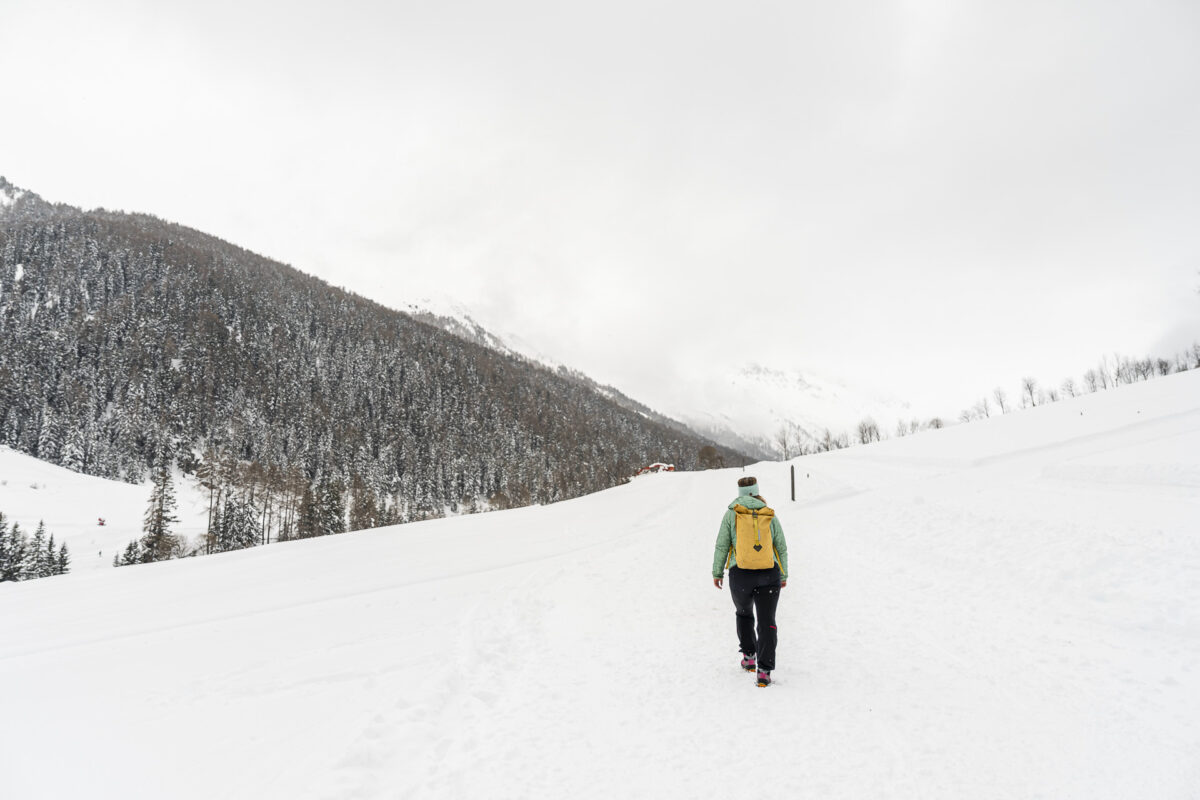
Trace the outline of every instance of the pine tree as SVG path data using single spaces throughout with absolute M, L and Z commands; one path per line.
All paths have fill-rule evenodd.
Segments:
M 27 546 L 27 541 L 18 523 L 13 522 L 9 531 L 8 538 L 7 557 L 6 561 L 2 566 L 3 572 L 0 576 L 0 581 L 18 581 L 23 579 L 22 572 Z
M 247 499 L 233 497 L 228 500 L 220 517 L 220 529 L 217 542 L 217 551 L 224 551 L 242 549 L 257 545 L 260 540 L 260 532 L 258 528 L 256 509 Z
M 72 426 L 68 434 L 59 458 L 59 463 L 65 468 L 79 472 L 83 471 L 85 466 L 85 447 L 82 434 L 77 426 Z
M 360 530 L 374 528 L 381 524 L 381 518 L 375 493 L 363 480 L 356 475 L 352 481 L 350 519 L 350 530 Z
M 311 486 L 306 486 L 299 506 L 297 524 L 297 538 L 308 538 L 323 534 L 320 527 L 321 519 L 317 502 Z
M 20 580 L 29 580 L 44 577 L 45 561 L 46 534 L 44 523 L 40 522 L 28 544 L 25 548 L 21 566 Z
M 141 553 L 143 561 L 150 562 L 170 559 L 178 547 L 178 541 L 171 531 L 171 526 L 179 520 L 174 515 L 176 508 L 176 501 L 171 468 L 171 460 L 164 444 L 158 448 L 159 453 L 155 465 L 153 490 L 144 520 L 143 535 L 141 542 Z
M 42 577 L 47 577 L 59 574 L 58 569 L 58 553 L 53 534 L 51 533 L 48 540 L 43 558 Z
M 57 574 L 67 574 L 70 570 L 70 558 L 67 544 L 64 542 L 60 547 L 57 557 Z
M 7 580 L 6 575 L 9 569 L 10 557 L 10 544 L 7 520 L 4 514 L 0 511 L 0 581 Z
M 129 542 L 122 554 L 114 556 L 113 566 L 117 567 L 143 563 L 147 560 L 138 539 Z
M 319 505 L 319 528 L 321 535 L 327 535 L 345 532 L 346 528 L 345 515 L 344 488 L 340 480 L 334 480 L 323 482 L 321 488 L 321 495 Z
M 44 404 L 42 412 L 41 424 L 39 432 L 36 455 L 40 459 L 54 463 L 58 461 L 62 444 L 60 426 L 57 416 L 49 406 Z

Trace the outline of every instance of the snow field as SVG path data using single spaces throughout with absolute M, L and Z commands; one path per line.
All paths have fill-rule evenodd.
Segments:
M 738 667 L 730 596 L 713 588 L 709 572 L 716 529 L 741 470 L 648 475 L 623 487 L 552 506 L 448 519 L 187 560 L 0 585 L 0 683 L 11 688 L 0 724 L 0 766 L 13 797 L 230 798 L 616 797 L 1196 798 L 1200 772 L 1200 373 L 1187 373 L 979 423 L 795 461 L 799 501 L 789 501 L 786 463 L 752 466 L 787 533 L 793 574 L 780 603 L 777 684 L 761 690 Z

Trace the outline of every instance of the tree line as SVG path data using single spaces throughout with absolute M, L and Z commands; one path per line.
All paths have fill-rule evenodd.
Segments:
M 1119 354 L 1102 357 L 1096 365 L 1084 372 L 1080 380 L 1070 376 L 1057 384 L 1042 384 L 1036 377 L 1028 376 L 1022 379 L 1015 395 L 1011 395 L 1002 387 L 995 387 L 991 393 L 960 413 L 959 421 L 966 422 L 989 417 L 994 413 L 1005 414 L 1012 410 L 1030 408 L 1082 395 L 1200 368 L 1200 342 L 1196 342 L 1188 349 L 1175 354 L 1171 358 L 1149 357 L 1136 358 Z
M 1024 377 L 1014 394 L 999 386 L 959 414 L 958 421 L 966 423 L 1019 409 L 1030 408 L 1072 397 L 1200 368 L 1200 341 L 1169 358 L 1157 357 L 1136 358 L 1117 354 L 1102 357 L 1095 366 L 1085 371 L 1080 379 L 1069 377 L 1057 384 L 1045 385 L 1033 377 Z M 860 421 L 853 431 L 834 433 L 827 428 L 814 434 L 793 423 L 785 422 L 775 434 L 772 444 L 782 460 L 874 442 L 887 438 L 887 434 L 873 418 L 867 417 Z M 927 430 L 944 428 L 948 423 L 944 418 L 936 416 L 926 419 L 899 420 L 893 432 L 897 438 Z M 701 457 L 702 464 L 715 466 L 715 460 Z
M 56 545 L 54 535 L 46 531 L 44 522 L 40 522 L 32 536 L 27 536 L 15 520 L 10 525 L 4 514 L 0 511 L 0 581 L 20 581 L 60 575 L 69 572 L 70 564 L 69 550 L 66 544 Z

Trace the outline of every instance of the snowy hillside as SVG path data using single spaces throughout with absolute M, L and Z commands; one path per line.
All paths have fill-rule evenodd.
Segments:
M 151 492 L 151 484 L 134 485 L 77 473 L 0 446 L 0 510 L 10 523 L 16 521 L 27 534 L 31 534 L 42 520 L 59 543 L 65 542 L 71 552 L 71 572 L 112 568 L 113 557 L 132 540 L 142 535 L 143 518 Z M 206 530 L 207 502 L 191 481 L 176 480 L 179 524 L 174 530 L 192 539 Z M 103 528 L 98 524 L 99 518 L 106 520 Z
M 793 574 L 780 603 L 777 684 L 761 690 L 738 667 L 730 596 L 714 589 L 708 573 L 717 524 L 741 471 L 661 474 L 569 502 L 282 544 L 208 557 L 0 585 L 0 685 L 8 687 L 0 733 L 0 764 L 5 796 L 19 798 L 372 798 L 687 797 L 1195 799 L 1200 779 L 1200 381 L 1199 370 L 935 432 L 797 460 L 798 502 L 787 499 L 788 464 L 752 467 L 788 533 Z

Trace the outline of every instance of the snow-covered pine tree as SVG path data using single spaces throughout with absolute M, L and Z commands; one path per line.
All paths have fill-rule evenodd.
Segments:
M 224 551 L 242 549 L 257 545 L 260 540 L 260 532 L 258 528 L 256 510 L 252 503 L 246 498 L 231 496 L 227 500 L 220 516 L 220 527 L 217 539 L 217 551 Z
M 10 560 L 11 547 L 9 537 L 7 519 L 4 514 L 0 511 L 0 581 L 9 580 L 6 577 Z
M 70 570 L 70 558 L 67 544 L 64 542 L 60 547 L 57 557 L 57 574 L 67 574 Z
M 57 569 L 58 561 L 54 535 L 50 532 L 45 550 L 42 557 L 42 575 L 39 577 L 47 577 L 59 574 Z
M 24 555 L 21 565 L 20 580 L 27 580 L 44 577 L 45 561 L 46 533 L 44 523 L 40 522 L 24 551 Z
M 4 569 L 4 574 L 0 576 L 0 580 L 18 581 L 23 579 L 22 574 L 28 547 L 28 539 L 21 530 L 18 523 L 12 522 L 9 534 L 9 557 Z
M 356 474 L 353 479 L 351 487 L 350 530 L 361 530 L 376 527 L 381 524 L 379 507 L 375 492 Z
M 164 442 L 159 445 L 153 473 L 153 488 L 149 504 L 144 519 L 143 536 L 141 542 L 141 551 L 142 559 L 147 562 L 167 560 L 177 553 L 178 541 L 170 529 L 179 519 L 175 516 L 176 502 L 169 449 Z
M 85 445 L 82 434 L 78 426 L 72 425 L 67 435 L 59 457 L 59 463 L 66 468 L 78 472 L 83 472 L 85 465 Z
M 48 405 L 44 403 L 42 413 L 36 453 L 38 458 L 53 463 L 58 461 L 62 444 L 61 426 L 56 414 Z
M 344 488 L 340 480 L 334 479 L 322 482 L 320 495 L 319 512 L 320 520 L 319 527 L 321 535 L 325 535 L 342 533 L 346 531 Z
M 122 554 L 114 556 L 113 566 L 118 567 L 142 563 L 146 560 L 142 549 L 138 540 L 134 540 L 129 542 Z
M 307 538 L 322 535 L 320 527 L 321 518 L 316 497 L 311 486 L 306 486 L 299 506 L 296 525 L 298 538 Z

